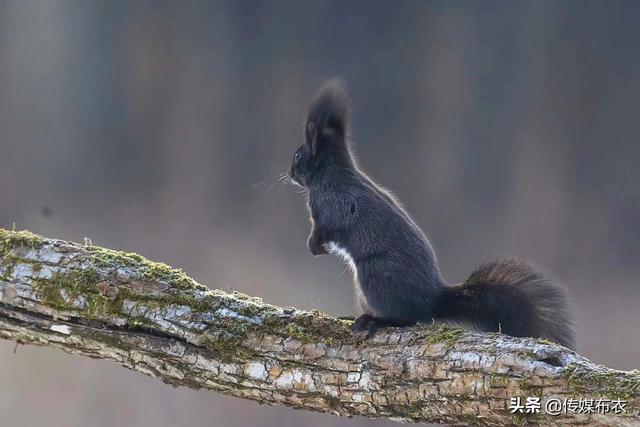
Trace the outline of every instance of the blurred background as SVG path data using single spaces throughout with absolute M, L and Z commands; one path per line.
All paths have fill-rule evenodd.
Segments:
M 273 186 L 302 138 L 303 119 L 309 98 L 325 79 L 336 75 L 347 80 L 354 102 L 353 135 L 363 167 L 399 197 L 432 240 L 447 280 L 459 283 L 485 259 L 511 254 L 528 257 L 542 264 L 568 285 L 574 301 L 578 351 L 594 361 L 625 370 L 640 366 L 640 143 L 640 29 L 640 2 L 626 1 L 284 1 L 166 1 L 0 0 L 0 227 L 26 229 L 51 237 L 80 241 L 89 236 L 95 245 L 133 251 L 180 268 L 210 287 L 239 290 L 276 304 L 319 309 L 339 316 L 351 313 L 351 279 L 337 258 L 311 256 L 305 248 L 309 225 L 303 198 L 289 186 Z M 0 411 L 4 425 L 21 426 L 176 426 L 392 426 L 392 422 L 340 418 L 259 405 L 209 392 L 176 389 L 108 362 L 70 356 L 54 349 L 19 346 L 3 340 L 0 344 Z

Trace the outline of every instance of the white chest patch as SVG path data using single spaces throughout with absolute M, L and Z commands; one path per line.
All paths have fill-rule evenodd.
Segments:
M 341 258 L 350 269 L 355 276 L 357 273 L 356 265 L 352 257 L 347 250 L 341 247 L 334 242 L 329 242 L 329 248 L 331 254 L 336 255 Z

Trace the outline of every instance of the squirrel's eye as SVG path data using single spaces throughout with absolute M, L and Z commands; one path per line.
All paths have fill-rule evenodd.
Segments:
M 296 152 L 294 156 L 294 161 L 297 162 L 302 158 L 302 154 L 300 152 Z

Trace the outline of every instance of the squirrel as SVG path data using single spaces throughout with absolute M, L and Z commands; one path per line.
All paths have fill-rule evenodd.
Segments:
M 514 258 L 493 260 L 482 265 L 461 284 L 448 285 L 441 275 L 433 248 L 426 236 L 395 197 L 387 190 L 375 183 L 359 166 L 352 152 L 350 136 L 350 121 L 351 103 L 343 81 L 333 79 L 324 84 L 311 103 L 304 128 L 305 140 L 294 153 L 288 174 L 291 182 L 304 189 L 311 222 L 311 231 L 306 245 L 314 256 L 330 253 L 341 257 L 353 273 L 357 316 L 353 324 L 354 332 L 366 332 L 370 338 L 381 327 L 398 327 L 437 321 L 457 323 L 481 331 L 502 333 L 518 337 L 537 337 L 550 340 L 569 348 L 574 346 L 571 316 L 568 307 L 568 296 L 564 287 L 530 262 Z

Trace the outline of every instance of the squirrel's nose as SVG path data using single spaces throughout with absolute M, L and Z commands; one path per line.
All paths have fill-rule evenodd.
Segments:
M 294 169 L 292 164 L 289 170 L 289 177 L 292 178 L 294 177 Z

